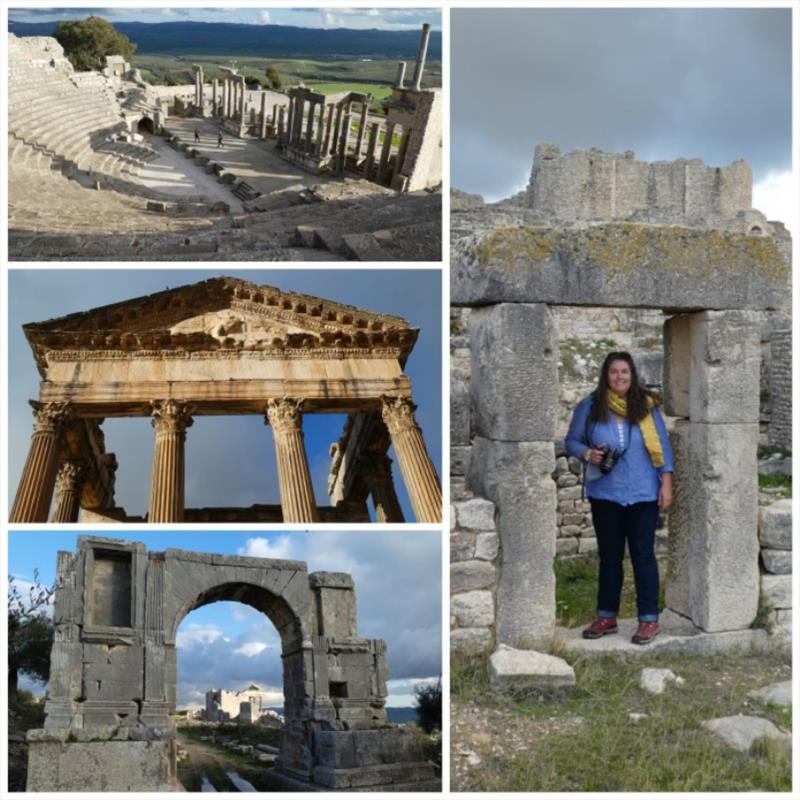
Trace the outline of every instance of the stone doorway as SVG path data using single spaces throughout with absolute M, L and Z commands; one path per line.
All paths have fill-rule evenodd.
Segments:
M 148 117 L 143 117 L 138 121 L 137 126 L 137 133 L 147 133 L 155 136 L 155 128 L 154 123 L 152 119 Z

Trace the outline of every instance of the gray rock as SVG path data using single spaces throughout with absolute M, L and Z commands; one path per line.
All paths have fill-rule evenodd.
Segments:
M 476 590 L 453 595 L 450 602 L 451 614 L 457 626 L 463 628 L 488 627 L 494 625 L 494 603 L 491 591 L 481 590 Z
M 761 549 L 761 558 L 764 569 L 771 574 L 787 575 L 792 573 L 792 551 L 786 550 Z
M 469 500 L 456 503 L 456 507 L 459 527 L 463 529 L 481 531 L 495 531 L 495 505 L 491 501 L 481 498 L 474 498 Z
M 500 644 L 497 650 L 489 657 L 489 672 L 490 684 L 493 690 L 500 693 L 525 694 L 543 694 L 558 693 L 573 688 L 576 683 L 574 670 L 566 661 L 558 657 L 535 651 L 516 649 Z
M 788 680 L 769 685 L 753 691 L 749 693 L 750 697 L 765 705 L 792 706 L 792 681 Z
M 663 693 L 668 683 L 673 683 L 677 681 L 677 677 L 670 669 L 644 668 L 641 673 L 640 678 L 640 687 L 646 692 L 657 695 Z
M 470 402 L 470 396 L 468 386 L 461 374 L 455 371 L 451 371 L 450 380 L 450 427 L 451 445 L 456 446 L 470 445 L 470 417 L 471 413 Z
M 772 549 L 792 550 L 792 499 L 782 499 L 768 506 L 761 507 L 759 511 L 759 539 L 761 546 Z
M 450 471 L 451 475 L 462 476 L 466 475 L 468 471 L 470 459 L 471 447 L 467 446 L 452 446 L 450 449 Z
M 477 589 L 490 588 L 494 585 L 495 577 L 495 567 L 487 561 L 472 560 L 452 564 L 450 568 L 450 583 L 452 592 L 464 592 Z
M 726 746 L 742 752 L 748 752 L 754 744 L 761 739 L 772 739 L 791 743 L 791 736 L 781 731 L 770 721 L 760 717 L 738 715 L 704 721 L 702 725 Z
M 765 574 L 761 576 L 761 583 L 760 604 L 765 607 L 779 609 L 788 609 L 792 608 L 792 579 L 791 575 L 771 575 Z
M 792 459 L 780 457 L 778 458 L 772 458 L 759 462 L 758 467 L 759 474 L 767 476 L 776 475 L 782 475 L 791 476 L 792 472 Z
M 487 628 L 461 628 L 450 631 L 450 648 L 452 652 L 474 653 L 487 650 L 492 645 L 492 631 Z
M 477 535 L 475 554 L 476 558 L 492 561 L 497 557 L 499 550 L 499 537 L 497 533 L 493 532 L 482 532 Z

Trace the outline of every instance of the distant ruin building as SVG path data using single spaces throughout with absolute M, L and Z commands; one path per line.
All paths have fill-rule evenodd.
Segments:
M 268 707 L 268 694 L 254 684 L 240 691 L 230 691 L 223 689 L 213 689 L 206 692 L 205 701 L 204 720 L 211 722 L 236 722 L 240 724 L 255 724 L 265 722 L 277 725 L 283 724 L 283 717 Z

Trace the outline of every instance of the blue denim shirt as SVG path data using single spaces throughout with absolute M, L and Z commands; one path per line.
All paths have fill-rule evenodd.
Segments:
M 639 425 L 631 425 L 626 419 L 623 423 L 624 442 L 622 449 L 627 448 L 626 452 L 609 473 L 595 480 L 586 482 L 586 495 L 591 498 L 612 501 L 624 506 L 657 500 L 660 487 L 660 474 L 673 471 L 673 458 L 665 423 L 659 410 L 655 407 L 652 412 L 664 455 L 664 466 L 655 468 L 645 446 Z M 566 451 L 572 456 L 580 459 L 588 446 L 585 440 L 587 418 L 594 398 L 590 396 L 580 402 L 574 410 L 565 442 Z M 607 422 L 598 421 L 589 426 L 589 442 L 595 447 L 605 444 L 620 450 L 620 441 L 616 421 L 611 413 Z

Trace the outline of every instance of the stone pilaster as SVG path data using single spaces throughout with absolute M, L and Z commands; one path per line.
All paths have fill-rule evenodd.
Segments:
M 70 523 L 78 521 L 82 486 L 85 475 L 85 467 L 81 461 L 69 460 L 63 462 L 57 475 L 56 484 L 56 503 L 51 521 L 57 523 Z
M 41 405 L 36 403 L 33 408 L 36 419 L 29 453 L 20 480 L 14 504 L 10 513 L 10 522 L 47 522 L 58 469 L 58 461 L 63 429 L 68 419 L 69 403 L 53 402 Z
M 185 470 L 184 449 L 186 429 L 192 425 L 191 412 L 186 403 L 170 399 L 152 403 L 152 424 L 155 429 L 155 441 L 148 522 L 157 523 L 182 521 L 184 516 L 184 490 Z
M 245 113 L 246 91 L 246 87 L 245 78 L 242 76 L 240 80 L 239 89 L 238 105 L 239 105 L 238 111 L 239 115 L 240 123 L 243 127 L 245 124 Z
M 289 398 L 271 399 L 267 404 L 265 423 L 272 427 L 277 457 L 283 521 L 289 523 L 318 521 L 318 513 L 315 502 L 309 468 L 304 446 L 302 427 L 302 401 Z
M 426 449 L 421 430 L 414 417 L 415 405 L 409 397 L 394 397 L 383 396 L 381 414 L 389 432 L 400 466 L 417 522 L 440 522 L 442 518 L 442 495 L 437 474 Z
M 374 453 L 364 459 L 365 480 L 374 504 L 378 523 L 396 523 L 405 521 L 403 513 L 395 490 L 391 467 L 392 461 L 387 455 L 380 453 Z
M 384 183 L 387 181 L 387 174 L 391 152 L 391 146 L 395 123 L 387 122 L 384 132 L 384 140 L 380 158 L 377 178 L 377 182 Z

